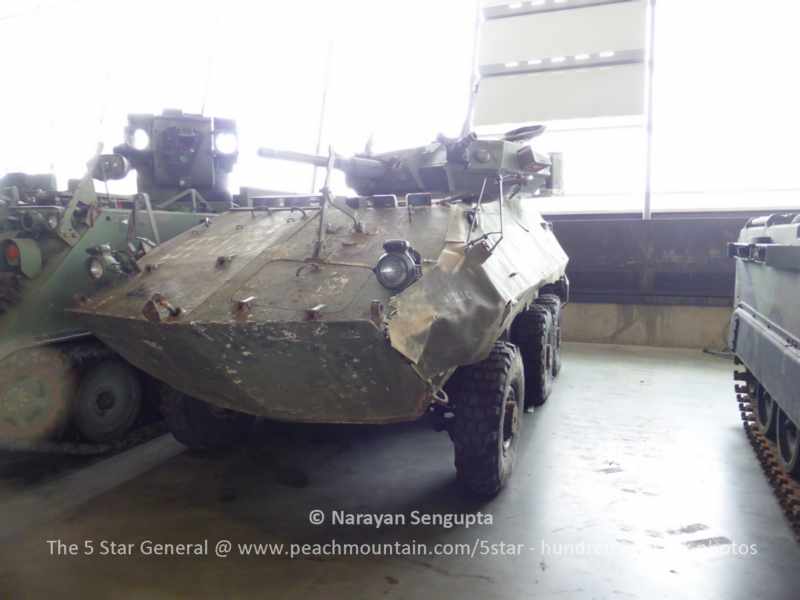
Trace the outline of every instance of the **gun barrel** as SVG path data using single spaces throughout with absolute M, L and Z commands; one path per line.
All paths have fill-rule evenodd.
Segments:
M 369 158 L 359 157 L 346 158 L 336 155 L 334 159 L 334 167 L 356 177 L 371 178 L 381 178 L 386 172 L 387 168 L 385 164 L 378 160 Z M 328 157 L 324 156 L 262 147 L 257 152 L 263 158 L 274 159 L 305 163 L 324 168 L 328 165 Z

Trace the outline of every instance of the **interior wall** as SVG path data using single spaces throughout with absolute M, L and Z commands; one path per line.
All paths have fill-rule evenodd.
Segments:
M 691 214 L 657 214 L 652 220 L 643 220 L 638 214 L 615 214 L 547 215 L 547 219 L 553 223 L 554 232 L 570 258 L 567 272 L 573 287 L 573 301 L 595 303 L 659 305 L 731 306 L 735 277 L 733 260 L 727 257 L 726 243 L 735 241 L 751 213 L 714 214 L 710 213 Z
M 750 217 L 763 213 L 744 212 L 706 213 L 656 214 L 652 220 L 644 221 L 636 214 L 550 214 L 545 217 L 553 223 L 555 234 L 570 258 L 567 271 L 571 284 L 571 303 L 566 307 L 563 336 L 569 341 L 723 350 L 727 345 L 727 332 L 732 306 L 735 277 L 734 261 L 727 256 L 727 243 L 737 240 L 740 230 Z
M 565 341 L 685 348 L 708 349 L 718 351 L 727 349 L 727 333 L 732 309 L 728 307 L 716 307 L 589 303 L 573 302 L 565 307 L 562 335 Z

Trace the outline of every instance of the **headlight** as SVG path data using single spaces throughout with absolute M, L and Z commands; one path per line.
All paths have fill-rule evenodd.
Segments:
M 234 154 L 238 148 L 238 140 L 236 134 L 231 132 L 223 131 L 216 134 L 214 139 L 216 152 L 226 155 Z
M 50 213 L 47 217 L 46 221 L 48 226 L 51 230 L 57 230 L 59 223 L 59 215 L 56 213 Z
M 421 274 L 420 267 L 420 255 L 411 248 L 406 240 L 389 240 L 384 245 L 385 254 L 379 260 L 374 271 L 379 282 L 388 289 L 394 291 L 399 291 L 405 288 L 418 279 Z
M 12 241 L 7 241 L 4 245 L 4 251 L 3 253 L 6 264 L 10 267 L 14 267 L 15 268 L 20 266 L 21 254 L 18 246 Z
M 133 133 L 131 137 L 131 144 L 134 149 L 141 151 L 148 149 L 150 142 L 150 137 L 147 131 L 141 128 L 137 128 Z
M 95 281 L 110 279 L 124 275 L 126 272 L 109 244 L 103 244 L 85 249 L 89 256 L 86 260 L 86 266 L 87 272 L 90 278 Z M 125 256 L 124 253 L 119 253 L 120 256 Z
M 87 269 L 90 277 L 94 280 L 99 280 L 103 277 L 104 271 L 104 267 L 100 259 L 94 257 L 90 257 L 87 261 Z
M 413 267 L 409 266 L 406 255 L 387 254 L 380 259 L 377 265 L 377 270 L 376 274 L 379 281 L 384 287 L 394 290 L 404 288 L 406 282 L 409 278 L 409 273 Z
M 59 213 L 55 210 L 40 211 L 30 210 L 26 210 L 19 221 L 22 229 L 36 234 L 43 231 L 53 231 L 57 229 L 60 221 Z

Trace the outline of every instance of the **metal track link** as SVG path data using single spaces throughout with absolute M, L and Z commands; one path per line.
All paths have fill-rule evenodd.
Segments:
M 166 425 L 162 420 L 133 430 L 122 439 L 108 444 L 94 444 L 82 442 L 58 441 L 28 442 L 0 442 L 0 450 L 41 454 L 84 456 L 95 456 L 116 454 L 152 439 L 166 432 Z
M 73 368 L 80 369 L 94 362 L 98 362 L 104 359 L 111 358 L 117 355 L 112 350 L 103 344 L 97 341 L 88 341 L 82 340 L 75 343 L 67 343 L 62 346 L 62 350 L 69 360 Z
M 759 430 L 754 410 L 754 399 L 750 396 L 748 386 L 736 384 L 736 395 L 744 430 L 755 453 L 795 536 L 796 541 L 800 542 L 800 483 L 786 473 L 781 464 L 775 443 L 771 441 Z M 734 371 L 734 377 L 735 381 L 755 381 L 750 373 L 745 371 Z M 736 365 L 742 364 L 737 360 Z

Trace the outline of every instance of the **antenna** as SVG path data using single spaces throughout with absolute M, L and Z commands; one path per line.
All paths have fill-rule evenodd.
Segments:
M 205 111 L 210 88 L 210 83 L 212 75 L 213 56 L 209 53 L 207 62 L 206 75 L 200 113 L 203 117 L 205 115 Z
M 326 230 L 327 226 L 327 209 L 329 204 L 333 204 L 329 185 L 332 172 L 334 168 L 336 156 L 332 146 L 328 147 L 328 157 L 326 169 L 326 173 L 323 187 L 321 191 L 318 233 L 313 252 L 313 258 L 320 259 L 324 251 Z
M 318 126 L 315 154 L 319 155 L 320 153 L 326 115 L 327 99 L 329 88 L 330 77 L 334 47 L 333 37 L 328 43 L 323 81 L 323 86 Z M 317 172 L 317 168 L 316 164 L 313 169 L 311 188 L 311 193 L 315 193 L 316 189 Z
M 461 136 L 463 137 L 470 133 L 472 129 L 472 124 L 474 109 L 480 83 L 480 75 L 478 67 L 480 40 L 480 34 L 483 20 L 482 15 L 481 0 L 475 0 L 475 13 L 473 43 L 469 97 L 467 111 L 462 129 Z
M 372 156 L 373 152 L 374 138 L 374 131 L 369 133 L 370 134 L 365 144 L 364 155 L 368 157 Z

